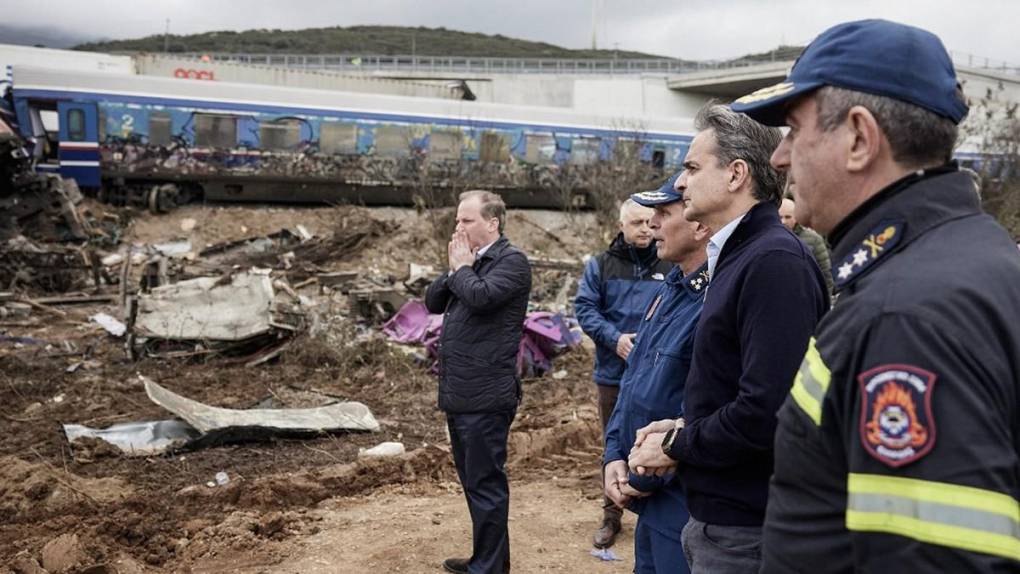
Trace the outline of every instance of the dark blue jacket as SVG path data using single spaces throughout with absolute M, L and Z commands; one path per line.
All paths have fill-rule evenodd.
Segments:
M 660 284 L 673 266 L 657 259 L 654 244 L 642 249 L 626 243 L 621 232 L 614 240 L 607 251 L 589 260 L 579 285 L 575 301 L 575 312 L 579 323 L 583 330 L 596 344 L 594 379 L 597 384 L 617 386 L 627 364 L 615 353 L 620 334 L 636 332 L 643 312 Z
M 526 255 L 501 236 L 474 264 L 440 276 L 426 290 L 425 303 L 430 313 L 444 313 L 439 353 L 439 408 L 450 414 L 507 411 L 517 408 L 520 398 L 520 385 L 516 372 L 516 363 L 531 286 L 531 270 Z
M 682 415 L 685 385 L 692 354 L 695 329 L 702 307 L 708 282 L 707 264 L 684 277 L 678 266 L 674 268 L 659 289 L 642 318 L 620 387 L 619 399 L 606 428 L 605 464 L 619 459 L 626 461 L 637 430 L 651 422 L 667 418 L 676 418 Z M 656 492 L 651 497 L 635 499 L 628 508 L 642 515 L 642 522 L 663 534 L 679 540 L 681 531 L 687 520 L 687 505 L 681 484 L 676 480 L 631 474 L 629 482 L 635 488 L 644 492 Z
M 685 396 L 686 428 L 677 436 L 671 455 L 680 462 L 677 472 L 685 487 L 691 515 L 704 522 L 720 525 L 755 526 L 763 524 L 770 478 L 773 468 L 773 438 L 777 424 L 776 413 L 790 389 L 814 328 L 829 306 L 825 282 L 809 248 L 780 223 L 776 206 L 760 202 L 746 214 L 722 248 L 700 318 Z

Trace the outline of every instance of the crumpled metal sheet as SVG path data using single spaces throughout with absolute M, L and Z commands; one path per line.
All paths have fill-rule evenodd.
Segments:
M 341 402 L 316 408 L 264 409 L 251 409 L 241 410 L 212 407 L 174 393 L 145 377 L 141 377 L 144 383 L 147 394 L 152 401 L 185 420 L 203 434 L 220 433 L 226 437 L 269 434 L 314 434 L 339 431 L 379 431 L 380 425 L 366 405 L 353 401 Z
M 71 444 L 84 437 L 99 439 L 113 445 L 129 456 L 148 456 L 162 453 L 185 445 L 199 437 L 201 433 L 183 421 L 175 420 L 120 423 L 103 429 L 95 429 L 83 425 L 71 424 L 63 425 L 64 433 Z
M 176 340 L 199 340 L 240 341 L 270 331 L 271 310 L 274 294 L 270 277 L 266 274 L 240 273 L 228 278 L 203 277 L 158 287 L 138 298 L 138 313 L 133 327 L 137 336 Z

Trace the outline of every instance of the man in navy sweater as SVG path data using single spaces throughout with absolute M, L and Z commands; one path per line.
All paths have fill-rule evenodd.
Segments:
M 628 465 L 639 474 L 675 472 L 685 487 L 691 518 L 683 530 L 683 548 L 693 573 L 757 572 L 760 566 L 762 528 L 773 465 L 773 439 L 776 428 L 776 412 L 787 395 L 816 324 L 829 307 L 825 283 L 809 249 L 779 221 L 778 206 L 782 196 L 783 178 L 768 162 L 782 137 L 778 129 L 766 127 L 719 104 L 702 108 L 696 119 L 697 130 L 675 188 L 684 194 L 685 216 L 714 230 L 707 249 L 710 284 L 697 329 L 690 372 L 687 377 L 683 419 L 657 421 L 638 431 Z

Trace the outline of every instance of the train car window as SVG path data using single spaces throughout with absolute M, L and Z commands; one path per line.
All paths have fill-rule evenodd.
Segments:
M 482 135 L 479 148 L 479 159 L 483 162 L 500 162 L 505 163 L 510 160 L 510 149 L 508 139 L 502 134 L 495 132 L 484 132 Z
M 654 150 L 652 156 L 652 167 L 656 169 L 660 169 L 664 168 L 665 162 L 665 152 L 662 150 Z
M 556 143 L 554 137 L 550 135 L 528 134 L 526 137 L 526 147 L 525 160 L 530 163 L 539 164 L 548 164 L 553 162 L 553 158 L 556 150 Z
M 380 155 L 393 156 L 404 156 L 409 155 L 413 144 L 412 135 L 409 127 L 405 126 L 379 126 L 375 128 L 375 153 Z
M 266 150 L 291 150 L 297 147 L 301 143 L 300 130 L 300 121 L 288 119 L 271 122 L 261 123 L 259 127 L 260 145 L 261 149 Z
M 67 129 L 69 141 L 76 141 L 74 142 L 84 141 L 86 136 L 84 111 L 79 109 L 70 109 L 67 114 L 68 124 L 68 129 Z
M 569 163 L 577 165 L 584 165 L 594 163 L 598 160 L 601 140 L 598 138 L 577 138 L 572 141 L 570 158 Z
M 428 148 L 428 155 L 431 160 L 451 160 L 460 159 L 462 138 L 460 132 L 452 131 L 434 131 L 430 134 Z
M 195 118 L 195 145 L 199 147 L 231 148 L 235 147 L 237 140 L 237 118 L 232 116 L 225 116 L 206 114 L 197 114 Z
M 358 127 L 356 124 L 340 123 L 322 123 L 320 130 L 320 136 L 319 147 L 321 152 L 329 154 L 357 154 L 357 145 Z
M 165 112 L 153 112 L 149 114 L 148 137 L 149 144 L 163 147 L 171 145 L 171 119 L 169 114 Z

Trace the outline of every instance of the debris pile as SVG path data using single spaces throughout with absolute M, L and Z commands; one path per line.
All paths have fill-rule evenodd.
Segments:
M 74 180 L 63 180 L 55 174 L 37 174 L 33 168 L 31 155 L 27 152 L 23 140 L 0 118 L 0 241 L 21 235 L 42 241 L 84 241 L 90 236 L 89 225 L 75 207 L 83 198 Z
M 87 197 L 77 206 L 93 234 L 84 242 L 58 242 L 22 235 L 0 241 L 0 373 L 0 430 L 7 438 L 8 468 L 25 470 L 0 476 L 0 563 L 18 564 L 14 571 L 35 571 L 65 555 L 71 571 L 203 571 L 253 553 L 274 552 L 273 544 L 312 526 L 310 510 L 320 500 L 369 492 L 384 484 L 400 484 L 426 497 L 455 483 L 442 414 L 436 409 L 436 379 L 429 373 L 442 318 L 410 311 L 445 265 L 445 241 L 430 230 L 431 219 L 416 211 L 393 209 L 187 206 L 170 214 L 143 213 L 128 207 L 100 207 Z M 520 475 L 563 467 L 588 469 L 597 458 L 597 417 L 590 385 L 591 357 L 587 352 L 562 353 L 578 341 L 569 319 L 570 302 L 585 239 L 563 232 L 561 242 L 515 222 L 508 227 L 532 260 L 535 289 L 519 357 L 526 397 L 511 435 L 510 464 Z M 559 214 L 528 213 L 539 226 L 566 225 Z M 279 510 L 299 517 L 292 526 L 281 527 Z M 40 480 L 23 480 L 27 471 Z
M 128 324 L 130 349 L 134 357 L 145 355 L 166 358 L 194 357 L 215 355 L 240 356 L 256 354 L 247 361 L 252 366 L 276 356 L 297 334 L 306 331 L 308 318 L 299 301 L 286 301 L 292 297 L 282 289 L 283 298 L 278 297 L 268 272 L 242 272 L 218 277 L 202 277 L 156 287 L 131 300 Z

